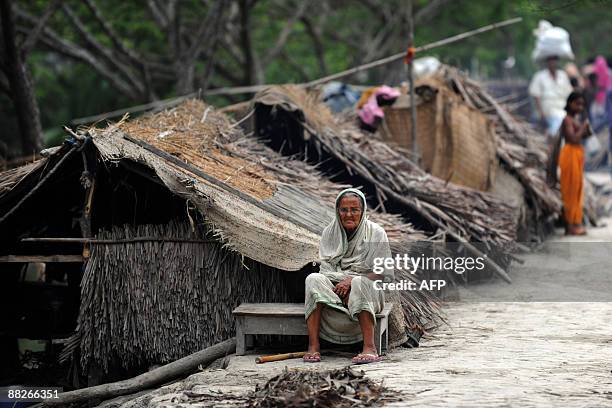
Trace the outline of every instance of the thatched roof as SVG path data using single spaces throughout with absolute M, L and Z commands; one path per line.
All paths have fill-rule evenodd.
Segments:
M 175 193 L 188 198 L 206 214 L 214 229 L 228 245 L 242 254 L 267 265 L 287 270 L 296 270 L 309 263 L 318 260 L 318 236 L 333 217 L 332 203 L 338 191 L 346 186 L 333 183 L 320 176 L 315 169 L 303 162 L 285 158 L 257 141 L 244 138 L 238 128 L 232 126 L 225 116 L 215 112 L 201 102 L 193 100 L 175 108 L 131 122 L 122 122 L 105 129 L 89 131 L 104 160 L 113 161 L 128 159 L 150 166 L 165 184 Z M 390 239 L 400 242 L 412 242 L 426 237 L 394 215 L 374 213 L 371 218 L 386 228 Z M 206 178 L 180 167 L 133 142 L 134 138 L 178 158 L 211 178 Z M 200 122 L 206 112 L 204 123 Z
M 349 178 L 354 175 L 375 190 L 379 203 L 384 204 L 389 199 L 397 204 L 397 197 L 410 204 L 410 208 L 401 205 L 398 212 L 415 214 L 415 209 L 429 220 L 434 219 L 466 240 L 485 242 L 502 246 L 514 240 L 517 228 L 511 206 L 490 194 L 448 183 L 426 173 L 408 159 L 410 153 L 399 148 L 391 147 L 384 142 L 361 132 L 352 122 L 334 117 L 316 95 L 296 86 L 275 86 L 262 92 L 254 98 L 257 133 L 259 137 L 272 140 L 279 146 L 279 140 L 285 140 L 279 150 L 285 149 L 290 154 L 300 153 L 314 161 L 331 159 L 336 168 L 342 167 Z

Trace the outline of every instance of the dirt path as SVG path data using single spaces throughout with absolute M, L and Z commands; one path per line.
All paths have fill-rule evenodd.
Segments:
M 501 282 L 487 284 L 463 294 L 469 301 L 449 303 L 445 309 L 449 325 L 438 329 L 416 349 L 402 349 L 391 352 L 383 362 L 364 367 L 367 375 L 376 380 L 383 380 L 388 387 L 404 394 L 404 400 L 391 406 L 586 406 L 591 407 L 612 406 L 612 302 L 534 302 L 539 296 L 538 285 L 546 281 L 546 292 L 553 295 L 564 291 L 565 281 L 558 285 L 549 285 L 552 271 L 576 269 L 568 266 L 568 258 L 554 252 L 564 247 L 553 245 L 550 252 L 526 255 L 524 264 L 516 268 L 512 275 L 517 282 L 508 293 L 509 287 Z M 227 397 L 243 395 L 285 368 L 314 368 L 297 360 L 257 365 L 251 356 L 230 357 L 227 368 L 208 369 L 185 380 L 157 390 L 116 406 L 130 407 L 211 406 L 202 401 L 198 404 L 192 395 L 210 395 L 218 406 L 233 406 L 237 401 Z M 591 288 L 574 290 L 571 295 L 589 300 L 590 293 L 610 294 L 612 286 L 608 286 L 612 269 L 595 266 L 600 280 Z M 348 356 L 324 355 L 325 361 L 317 368 L 338 368 L 349 364 Z M 590 231 L 590 239 L 594 241 L 612 241 L 612 220 L 607 220 L 609 227 Z M 514 302 L 480 302 L 477 295 L 480 290 L 487 293 L 504 293 Z M 562 243 L 576 240 L 557 237 L 553 242 Z

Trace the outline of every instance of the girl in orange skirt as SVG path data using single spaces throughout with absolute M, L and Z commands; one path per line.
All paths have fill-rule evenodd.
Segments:
M 580 119 L 585 107 L 585 98 L 580 92 L 573 92 L 569 95 L 565 109 L 567 114 L 563 121 L 560 131 L 565 143 L 560 153 L 559 159 L 561 196 L 563 203 L 563 216 L 566 223 L 566 235 L 585 235 L 587 230 L 582 226 L 583 204 L 584 149 L 581 142 L 590 135 L 589 121 Z

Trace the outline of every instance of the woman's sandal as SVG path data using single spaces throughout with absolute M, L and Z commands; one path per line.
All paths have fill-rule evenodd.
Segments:
M 358 365 L 378 362 L 382 360 L 382 357 L 376 354 L 373 354 L 361 353 L 356 356 L 352 358 L 352 363 Z
M 319 352 L 315 352 L 313 353 L 306 353 L 303 357 L 303 361 L 309 363 L 317 363 L 321 361 L 321 356 Z

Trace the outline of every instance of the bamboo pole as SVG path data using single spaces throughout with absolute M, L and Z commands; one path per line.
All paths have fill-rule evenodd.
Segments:
M 417 117 L 415 93 L 414 74 L 414 68 L 413 59 L 411 56 L 408 65 L 408 70 L 411 110 L 411 126 L 412 148 L 412 153 L 417 165 L 421 164 L 419 148 L 417 141 Z M 414 32 L 413 9 L 413 0 L 408 0 L 409 26 L 409 42 L 408 46 L 410 50 L 414 45 Z
M 517 23 L 523 20 L 521 17 L 511 19 L 481 27 L 477 29 L 473 30 L 431 43 L 416 48 L 417 53 L 429 50 L 438 47 L 446 45 L 495 29 Z M 319 85 L 330 81 L 338 79 L 366 70 L 400 60 L 405 56 L 405 52 L 401 52 L 387 57 L 343 71 L 304 84 L 308 87 Z
M 129 113 L 139 112 L 154 108 L 162 108 L 175 105 L 185 100 L 200 94 L 208 96 L 217 95 L 231 95 L 255 93 L 263 90 L 275 84 L 260 85 L 233 87 L 225 87 L 195 92 L 182 96 L 135 106 L 100 114 L 76 119 L 72 120 L 71 124 L 76 125 L 91 123 Z M 363 71 L 400 60 L 404 57 L 405 52 L 401 52 L 390 56 L 321 78 L 300 85 L 308 88 L 348 76 Z M 492 24 L 473 30 L 424 45 L 416 48 L 416 52 L 423 52 L 438 47 L 450 44 L 479 34 L 523 21 L 521 17 L 515 18 Z

